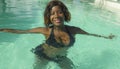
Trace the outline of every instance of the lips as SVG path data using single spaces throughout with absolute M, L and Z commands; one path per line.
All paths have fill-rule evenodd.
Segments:
M 60 23 L 61 22 L 60 19 L 56 19 L 55 21 L 56 23 Z

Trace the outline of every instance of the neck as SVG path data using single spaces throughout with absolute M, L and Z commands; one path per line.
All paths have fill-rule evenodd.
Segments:
M 66 30 L 64 25 L 62 26 L 54 26 L 54 30 L 65 31 Z

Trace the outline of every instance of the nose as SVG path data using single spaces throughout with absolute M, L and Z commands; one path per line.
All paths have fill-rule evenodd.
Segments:
M 60 16 L 59 15 L 56 11 L 55 16 L 56 17 Z

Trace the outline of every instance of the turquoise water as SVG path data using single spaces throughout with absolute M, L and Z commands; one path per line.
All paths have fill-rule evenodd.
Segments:
M 110 40 L 102 38 L 93 37 L 93 36 L 80 35 L 76 35 L 76 42 L 73 47 L 71 47 L 68 51 L 68 56 L 73 62 L 76 67 L 75 69 L 120 69 L 120 59 L 119 61 L 120 55 L 120 42 L 119 44 L 120 38 L 120 31 L 119 33 L 120 25 L 120 17 L 118 12 L 116 15 L 116 13 L 96 8 L 90 5 L 79 2 L 79 0 L 64 0 L 64 2 L 68 7 L 72 15 L 72 19 L 70 23 L 67 24 L 71 25 L 76 26 L 81 28 L 88 32 L 107 36 L 111 33 L 117 36 L 114 39 Z M 16 34 L 6 33 L 0 32 L 0 69 L 33 69 L 33 65 L 35 60 L 34 55 L 34 54 L 30 52 L 30 50 L 45 41 L 43 35 L 37 34 Z M 43 0 L 45 1 L 39 0 L 16 0 L 10 1 L 12 0 L 1 0 L 0 5 L 0 28 L 5 28 L 24 29 L 28 29 L 36 27 L 43 26 L 43 11 L 45 7 L 46 3 L 50 0 Z M 46 65 L 46 69 L 59 69 L 59 65 L 58 67 L 56 63 L 51 62 L 50 61 L 48 65 Z

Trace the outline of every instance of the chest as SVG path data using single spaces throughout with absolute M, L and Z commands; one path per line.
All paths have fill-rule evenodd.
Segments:
M 51 33 L 47 36 L 47 39 L 49 39 L 49 38 L 54 40 L 58 43 L 60 43 L 66 45 L 66 46 L 69 45 L 70 41 L 70 37 L 69 33 L 61 31 L 55 31 Z
M 68 45 L 70 42 L 70 35 L 68 33 L 64 32 L 59 32 L 57 33 L 58 32 L 54 33 L 55 39 L 57 42 L 62 43 L 66 45 Z

